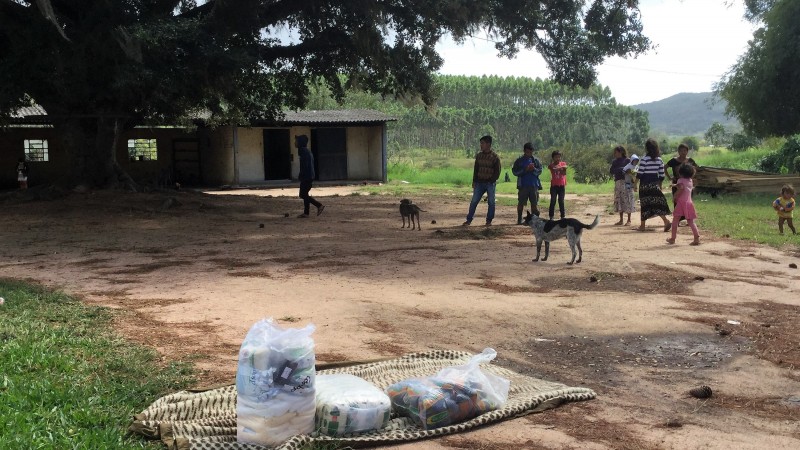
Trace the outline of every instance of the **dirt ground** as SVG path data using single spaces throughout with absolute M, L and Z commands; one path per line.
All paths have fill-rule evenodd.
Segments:
M 387 357 L 438 348 L 478 352 L 489 346 L 498 351 L 496 363 L 528 375 L 596 390 L 598 399 L 504 422 L 468 433 L 388 448 L 404 449 L 521 449 L 800 448 L 800 271 L 789 266 L 800 263 L 799 254 L 702 234 L 702 246 L 690 247 L 691 231 L 681 227 L 677 245 L 669 246 L 656 218 L 645 233 L 612 225 L 617 218 L 608 214 L 609 197 L 567 198 L 568 214 L 587 223 L 600 213 L 600 225 L 583 236 L 584 262 L 570 267 L 567 242 L 554 242 L 548 262 L 532 262 L 533 240 L 529 228 L 515 225 L 515 208 L 499 205 L 494 227 L 461 227 L 468 204 L 463 193 L 413 198 L 423 208 L 421 232 L 402 229 L 397 196 L 359 195 L 355 186 L 311 190 L 327 206 L 321 217 L 295 218 L 302 206 L 295 188 L 202 192 L 118 193 L 75 193 L 57 201 L 5 202 L 0 220 L 0 275 L 44 283 L 82 297 L 87 302 L 120 309 L 117 327 L 127 338 L 156 348 L 165 359 L 191 360 L 200 370 L 199 386 L 234 382 L 238 347 L 251 324 L 269 316 L 288 327 L 314 323 L 317 361 L 333 362 Z M 711 386 L 714 395 L 705 401 L 689 397 L 688 390 L 703 385 Z M 481 203 L 474 224 L 482 224 L 487 204 Z

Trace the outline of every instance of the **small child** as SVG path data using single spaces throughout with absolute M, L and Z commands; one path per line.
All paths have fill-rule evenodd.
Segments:
M 637 190 L 638 183 L 638 179 L 636 177 L 636 173 L 638 166 L 639 162 L 639 158 L 636 154 L 632 154 L 629 163 L 623 167 L 623 171 L 625 174 L 625 186 L 627 190 L 631 192 L 631 194 Z
M 671 226 L 671 238 L 667 239 L 667 243 L 671 244 L 675 243 L 678 225 L 681 217 L 685 217 L 694 235 L 694 241 L 689 245 L 700 245 L 699 232 L 694 222 L 697 217 L 691 194 L 693 189 L 693 183 L 692 178 L 695 173 L 695 168 L 689 164 L 682 164 L 678 169 L 679 178 L 673 186 L 677 189 L 675 196 L 675 204 L 673 214 L 673 220 Z
M 795 190 L 792 185 L 787 184 L 782 187 L 781 192 L 781 196 L 774 201 L 772 205 L 778 216 L 778 221 L 779 231 L 782 236 L 784 234 L 783 223 L 786 222 L 788 226 L 794 234 L 797 234 L 793 224 L 793 210 L 795 206 L 795 199 L 793 198 L 795 194 Z
M 562 154 L 558 151 L 553 151 L 551 155 L 552 162 L 547 166 L 551 173 L 550 201 L 549 212 L 549 219 L 553 221 L 556 201 L 558 201 L 560 216 L 561 219 L 565 218 L 565 208 L 564 204 L 566 180 L 567 163 L 561 160 Z
M 19 157 L 17 167 L 18 179 L 19 185 L 21 190 L 27 189 L 27 184 L 29 168 L 26 161 L 24 157 Z

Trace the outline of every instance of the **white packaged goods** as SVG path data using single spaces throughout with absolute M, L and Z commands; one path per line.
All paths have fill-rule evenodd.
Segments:
M 314 429 L 315 401 L 315 365 L 314 342 L 310 336 L 316 328 L 312 324 L 300 329 L 282 329 L 270 318 L 258 322 L 251 327 L 240 348 L 236 381 L 237 389 L 237 441 L 258 444 L 272 447 L 280 444 L 295 434 L 310 434 Z
M 316 423 L 315 427 L 318 432 L 331 436 L 341 436 L 345 434 L 360 433 L 383 428 L 389 420 L 391 405 L 389 397 L 381 390 L 366 380 L 350 374 L 334 374 L 332 375 L 318 375 L 316 379 Z

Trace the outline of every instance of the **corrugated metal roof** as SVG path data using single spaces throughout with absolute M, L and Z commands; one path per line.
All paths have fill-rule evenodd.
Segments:
M 283 120 L 278 120 L 277 124 L 293 125 L 314 124 L 348 124 L 381 123 L 398 120 L 396 118 L 375 110 L 365 109 L 346 109 L 342 110 L 320 110 L 286 111 Z M 43 107 L 37 105 L 21 108 L 11 115 L 13 123 L 44 123 L 48 122 L 46 118 L 47 114 Z M 259 124 L 275 124 L 277 122 L 255 121 Z
M 297 124 L 341 123 L 379 123 L 398 120 L 396 118 L 375 110 L 363 109 L 348 109 L 344 110 L 319 110 L 289 111 L 285 113 L 284 123 Z

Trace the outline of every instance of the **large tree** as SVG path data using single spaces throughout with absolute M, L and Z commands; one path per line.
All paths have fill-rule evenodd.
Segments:
M 747 133 L 758 137 L 783 136 L 800 133 L 800 56 L 800 0 L 746 0 L 747 10 L 746 17 L 761 25 L 749 43 L 748 49 L 715 88 L 716 93 L 727 101 L 726 113 L 737 117 Z
M 44 106 L 75 165 L 70 182 L 106 187 L 119 185 L 127 177 L 115 161 L 114 148 L 120 132 L 136 124 L 181 124 L 203 112 L 211 124 L 242 123 L 255 117 L 268 118 L 278 116 L 283 108 L 297 109 L 306 106 L 309 79 L 323 79 L 337 96 L 343 95 L 342 79 L 369 92 L 401 97 L 417 97 L 429 104 L 436 101 L 432 76 L 443 63 L 434 46 L 448 32 L 458 42 L 485 30 L 495 40 L 498 53 L 513 58 L 521 48 L 535 49 L 543 55 L 556 82 L 587 87 L 595 80 L 595 67 L 610 55 L 631 56 L 645 52 L 651 44 L 642 32 L 637 0 L 472 0 L 234 0 L 0 0 L 0 119 L 32 101 Z

